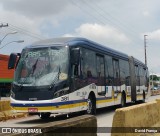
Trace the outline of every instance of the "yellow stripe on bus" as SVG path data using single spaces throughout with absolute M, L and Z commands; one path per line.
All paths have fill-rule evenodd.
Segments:
M 29 108 L 36 108 L 39 110 L 37 111 L 50 110 L 55 110 L 64 109 L 73 108 L 81 106 L 84 106 L 85 105 L 86 107 L 87 103 L 88 102 L 84 102 L 80 103 L 72 104 L 67 105 L 55 106 L 39 107 L 12 107 L 16 110 L 28 111 Z
M 39 107 L 12 107 L 16 110 L 23 111 L 28 111 L 29 108 L 37 108 L 39 112 L 40 111 L 43 111 L 47 110 L 45 111 L 50 110 L 58 110 L 62 109 L 75 108 L 81 106 L 86 106 L 87 104 L 87 102 L 80 102 L 82 103 L 78 103 L 65 105 L 58 106 L 57 104 L 57 106 L 53 106 Z M 96 100 L 96 104 L 102 104 L 103 103 L 116 101 L 119 99 L 117 98 L 112 98 L 110 99 L 100 100 Z M 143 98 L 143 95 L 142 94 L 138 94 L 137 97 L 138 98 Z M 127 100 L 132 98 L 131 97 L 131 96 L 127 96 Z
M 105 100 L 97 100 L 96 103 L 99 104 L 103 103 L 110 102 L 114 101 L 114 99 L 109 99 Z

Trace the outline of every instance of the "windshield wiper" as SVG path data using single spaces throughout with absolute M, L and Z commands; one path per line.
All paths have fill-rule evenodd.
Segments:
M 58 78 L 59 80 L 59 75 L 61 74 L 60 67 L 59 65 L 59 70 L 55 78 L 52 82 L 49 88 L 49 90 L 53 88 L 55 84 L 55 83 L 57 80 Z
M 38 63 L 39 59 L 38 57 L 35 63 L 32 67 L 32 71 L 31 75 L 33 75 Z
M 33 66 L 32 67 L 32 73 L 30 73 L 28 77 L 32 76 L 34 73 L 35 69 L 36 69 L 39 58 L 37 58 L 37 59 Z M 24 81 L 20 84 L 20 87 L 19 91 L 22 90 L 23 84 L 26 83 L 26 82 L 28 78 L 26 77 Z

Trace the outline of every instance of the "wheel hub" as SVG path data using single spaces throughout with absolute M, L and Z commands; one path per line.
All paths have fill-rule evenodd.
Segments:
M 87 113 L 91 113 L 92 109 L 92 103 L 90 99 L 88 99 L 87 102 Z

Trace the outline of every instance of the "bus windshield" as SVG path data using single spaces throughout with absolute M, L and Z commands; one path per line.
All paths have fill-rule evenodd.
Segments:
M 50 85 L 60 80 L 66 80 L 68 77 L 68 47 L 66 46 L 52 46 L 54 47 L 32 48 L 27 49 L 29 48 L 23 50 L 15 72 L 14 84 L 20 85 L 23 86 L 45 86 Z

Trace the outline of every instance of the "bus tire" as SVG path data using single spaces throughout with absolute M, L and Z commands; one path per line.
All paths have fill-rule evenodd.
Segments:
M 87 100 L 87 108 L 86 113 L 88 114 L 95 115 L 96 113 L 96 101 L 94 96 L 93 95 L 89 95 L 88 99 Z
M 46 119 L 50 118 L 51 113 L 40 113 L 39 116 L 41 119 Z
M 124 91 L 122 94 L 121 101 L 121 107 L 125 107 L 126 105 L 126 99 Z

